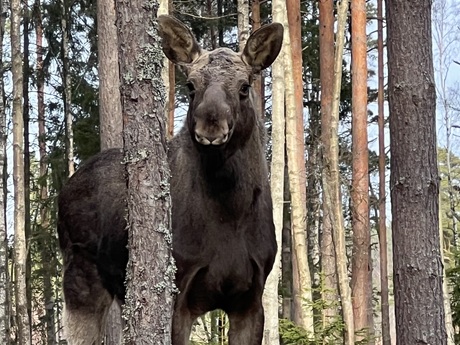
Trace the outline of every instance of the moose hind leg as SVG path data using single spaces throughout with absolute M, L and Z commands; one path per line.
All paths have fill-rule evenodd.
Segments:
M 103 286 L 95 264 L 81 256 L 74 255 L 70 263 L 67 264 L 64 273 L 64 297 L 65 301 L 64 314 L 64 332 L 69 345 L 100 345 L 102 341 L 108 311 L 113 299 L 113 298 Z
M 229 345 L 261 345 L 262 343 L 264 322 L 264 313 L 261 301 L 256 303 L 256 304 L 247 310 L 243 311 L 232 311 L 228 313 L 230 324 L 230 328 L 228 333 L 229 339 Z

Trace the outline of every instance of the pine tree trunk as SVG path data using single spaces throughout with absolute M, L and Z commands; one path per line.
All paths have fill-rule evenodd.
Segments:
M 373 285 L 369 286 L 369 273 L 370 269 L 369 260 L 370 241 L 369 204 L 368 146 L 367 125 L 367 47 L 366 24 L 366 0 L 351 0 L 351 14 L 352 26 L 351 30 L 352 46 L 352 159 L 352 188 L 351 192 L 352 206 L 353 240 L 352 273 L 351 285 L 354 320 L 354 327 L 356 335 L 356 341 L 361 341 L 369 338 L 369 332 L 368 313 L 372 314 L 372 310 L 369 310 L 369 302 Z
M 284 205 L 283 201 L 284 167 L 284 146 L 285 140 L 284 135 L 285 131 L 284 112 L 284 66 L 283 59 L 285 52 L 284 47 L 272 66 L 272 155 L 270 180 L 271 186 L 271 192 L 273 203 L 273 219 L 275 227 L 277 245 L 279 249 L 276 254 L 274 266 L 267 279 L 264 291 L 263 300 L 263 304 L 265 312 L 265 317 L 263 345 L 279 345 L 279 327 L 278 312 L 279 308 L 278 297 L 278 288 L 281 275 L 281 250 L 282 246 L 281 242 L 283 223 L 283 209 Z M 283 22 L 284 12 L 281 1 L 278 0 L 273 3 L 273 20 Z
M 383 35 L 383 0 L 378 0 L 377 8 L 378 26 L 378 116 L 379 138 L 379 218 L 378 222 L 379 236 L 380 270 L 381 297 L 382 331 L 382 345 L 391 345 L 389 310 L 389 297 L 388 274 L 388 259 L 387 254 L 388 250 L 387 241 L 386 216 L 386 184 L 385 180 L 386 166 L 385 141 L 385 135 L 384 128 L 385 124 L 384 103 L 384 68 Z
M 292 259 L 294 311 L 294 322 L 301 326 L 311 334 L 314 334 L 313 321 L 313 312 L 311 306 L 312 297 L 311 280 L 307 254 L 306 223 L 306 184 L 304 151 L 303 108 L 302 53 L 300 30 L 300 2 L 296 0 L 290 0 L 286 1 L 287 9 L 287 16 L 285 20 L 286 52 L 285 62 L 286 114 L 286 143 L 288 162 L 289 181 L 291 196 L 292 248 Z
M 99 76 L 99 105 L 100 129 L 101 151 L 109 148 L 122 147 L 123 142 L 122 135 L 123 124 L 122 119 L 120 93 L 120 81 L 118 63 L 118 51 L 113 47 L 117 47 L 118 42 L 116 22 L 115 2 L 107 0 L 97 0 L 97 24 L 98 42 Z
M 339 110 L 342 70 L 342 65 L 344 41 L 344 34 L 347 17 L 348 4 L 348 0 L 342 0 L 338 6 L 337 30 L 334 59 L 334 69 L 333 94 L 331 106 L 331 116 L 329 120 L 329 125 L 326 131 L 322 133 L 323 139 L 328 145 L 324 144 L 323 163 L 323 170 L 324 174 L 323 179 L 324 201 L 326 209 L 330 211 L 330 217 L 332 229 L 332 236 L 334 244 L 336 259 L 339 290 L 343 316 L 345 324 L 345 344 L 350 345 L 354 344 L 354 326 L 353 311 L 348 276 L 344 225 L 340 187 L 339 166 L 338 158 L 339 154 L 338 136 Z
M 127 172 L 128 194 L 128 223 L 130 255 L 127 270 L 127 291 L 124 315 L 126 321 L 125 336 L 126 344 L 170 344 L 175 269 L 171 251 L 170 197 L 169 192 L 169 168 L 167 163 L 164 110 L 164 89 L 160 73 L 162 66 L 163 55 L 160 49 L 160 40 L 157 30 L 156 18 L 158 5 L 157 1 L 146 3 L 140 0 L 116 1 L 121 85 L 121 95 L 124 118 L 124 147 Z
M 323 0 L 319 2 L 319 30 L 320 36 L 319 40 L 320 52 L 320 72 L 321 94 L 321 121 L 322 147 L 330 147 L 330 125 L 332 108 L 334 73 L 334 7 L 333 0 Z M 323 216 L 321 241 L 320 245 L 321 249 L 322 298 L 326 306 L 322 310 L 322 320 L 323 328 L 327 328 L 328 326 L 336 321 L 339 314 L 337 302 L 339 300 L 338 295 L 337 276 L 335 251 L 332 233 L 333 230 L 332 225 L 330 203 L 322 202 L 322 208 Z M 327 185 L 326 176 L 323 172 L 322 177 L 322 185 Z M 323 198 L 327 197 L 323 193 Z M 324 339 L 326 344 L 328 339 Z
M 249 0 L 237 0 L 238 25 L 238 38 L 239 50 L 241 53 L 246 45 L 247 40 L 249 36 Z
M 436 160 L 436 100 L 431 39 L 431 0 L 421 0 L 415 3 L 402 0 L 389 0 L 386 7 L 387 12 L 389 84 L 388 88 L 390 116 L 391 173 L 390 186 L 392 205 L 392 215 L 396 332 L 398 344 L 447 344 L 443 298 L 442 277 L 442 260 L 440 252 L 439 221 L 439 178 Z
M 61 0 L 61 11 L 62 9 L 61 26 L 62 40 L 61 45 L 63 68 L 62 66 L 63 89 L 64 110 L 66 142 L 66 149 L 67 171 L 68 177 L 72 176 L 75 171 L 74 164 L 74 155 L 73 126 L 73 118 L 71 108 L 71 76 L 70 72 L 69 49 L 70 48 L 69 41 L 69 30 L 68 23 L 70 10 L 65 0 Z
M 10 333 L 10 304 L 9 306 L 10 284 L 8 270 L 9 263 L 8 256 L 8 250 L 7 233 L 5 217 L 6 203 L 5 183 L 6 179 L 4 175 L 6 159 L 6 140 L 7 136 L 6 119 L 6 112 L 4 100 L 5 93 L 3 79 L 0 82 L 0 344 L 9 345 Z M 3 63 L 3 42 L 5 26 L 5 19 L 2 15 L 0 18 L 0 73 L 2 76 L 4 72 Z M 0 13 L 4 13 L 7 10 L 3 8 L 4 2 L 0 0 Z
M 260 74 L 256 75 L 253 82 L 253 88 L 255 93 L 258 97 L 255 101 L 255 106 L 259 108 L 259 112 L 262 117 L 265 117 L 265 105 L 263 101 L 263 97 L 264 79 L 261 72 Z M 252 31 L 255 31 L 261 27 L 260 8 L 260 0 L 253 0 L 251 4 L 251 8 L 252 16 L 251 15 L 252 23 Z
M 25 220 L 24 205 L 24 161 L 23 157 L 24 143 L 23 130 L 24 130 L 22 101 L 23 95 L 23 72 L 22 68 L 23 60 L 21 49 L 20 24 L 21 18 L 21 11 L 20 0 L 11 0 L 11 41 L 13 88 L 13 178 L 15 194 L 14 203 L 14 251 L 15 283 L 15 296 L 18 331 L 18 345 L 29 345 L 31 341 L 30 334 L 30 326 L 27 308 L 26 269 L 27 253 L 25 231 L 24 224 Z

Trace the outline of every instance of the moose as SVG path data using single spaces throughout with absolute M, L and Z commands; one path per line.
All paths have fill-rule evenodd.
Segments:
M 193 322 L 208 310 L 221 309 L 227 313 L 230 322 L 229 341 L 230 345 L 260 345 L 262 341 L 264 320 L 262 296 L 266 279 L 272 268 L 277 249 L 272 213 L 272 205 L 265 154 L 265 129 L 263 120 L 256 110 L 251 85 L 255 75 L 270 66 L 279 54 L 283 38 L 283 26 L 278 23 L 269 24 L 255 31 L 248 39 L 244 51 L 237 53 L 225 47 L 209 51 L 202 49 L 193 34 L 183 23 L 171 16 L 159 16 L 158 23 L 163 51 L 167 58 L 180 67 L 186 76 L 189 95 L 189 107 L 184 126 L 169 144 L 168 157 L 171 171 L 172 227 L 173 238 L 172 249 L 177 268 L 175 280 L 179 292 L 175 300 L 172 324 L 172 345 L 188 345 Z M 127 191 L 122 149 L 110 149 L 96 155 L 83 164 L 62 189 L 58 198 L 58 235 L 64 263 L 63 286 L 65 301 L 64 322 L 69 345 L 100 344 L 109 307 L 115 298 L 123 303 L 125 296 L 125 271 L 128 260 L 128 236 L 125 219 Z

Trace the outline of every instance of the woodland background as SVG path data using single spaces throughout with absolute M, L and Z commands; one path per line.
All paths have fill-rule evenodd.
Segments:
M 211 49 L 223 46 L 238 50 L 250 30 L 273 21 L 282 21 L 287 29 L 284 47 L 276 63 L 254 84 L 268 133 L 267 157 L 270 162 L 276 224 L 280 235 L 279 252 L 282 264 L 269 280 L 267 288 L 275 292 L 266 316 L 267 327 L 279 329 L 266 343 L 299 344 L 396 344 L 391 215 L 389 203 L 389 161 L 385 16 L 382 1 L 322 1 L 174 0 L 160 5 L 161 11 L 171 13 L 189 25 L 204 48 Z M 0 178 L 2 184 L 0 208 L 0 344 L 63 344 L 61 275 L 62 265 L 56 234 L 56 198 L 63 184 L 84 161 L 105 147 L 113 146 L 122 139 L 101 137 L 122 128 L 121 122 L 112 122 L 113 106 L 118 106 L 112 94 L 102 95 L 102 85 L 117 85 L 118 76 L 102 73 L 101 56 L 116 49 L 116 42 L 98 40 L 98 29 L 111 21 L 98 13 L 96 0 L 8 0 L 0 2 L 0 69 Z M 419 237 L 416 231 L 406 234 L 408 242 L 431 241 L 441 249 L 444 266 L 444 314 L 449 344 L 460 344 L 460 247 L 458 230 L 460 197 L 460 150 L 458 138 L 460 125 L 460 19 L 460 5 L 453 0 L 433 0 L 431 21 L 432 38 L 418 43 L 433 46 L 436 87 L 437 150 L 440 181 L 439 238 Z M 168 139 L 181 125 L 188 104 L 184 76 L 166 61 L 164 71 Z M 193 337 L 194 344 L 226 344 L 227 319 L 221 311 L 215 311 L 198 321 Z M 110 325 L 106 344 L 118 343 L 109 336 L 116 327 Z M 334 85 L 340 93 L 340 102 L 334 106 Z M 339 67 L 340 73 L 334 75 L 334 54 Z M 25 280 L 15 267 L 23 265 Z M 12 23 L 11 10 L 21 21 Z M 17 127 L 17 118 L 23 119 L 23 128 Z M 336 199 L 327 191 L 338 190 Z M 111 3 L 100 0 L 100 8 Z M 23 205 L 22 214 L 18 213 L 18 205 Z

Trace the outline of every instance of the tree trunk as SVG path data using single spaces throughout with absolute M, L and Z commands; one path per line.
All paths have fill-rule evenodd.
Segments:
M 334 9 L 333 0 L 323 0 L 319 2 L 319 20 L 320 72 L 321 94 L 321 125 L 322 141 L 323 147 L 330 147 L 329 139 L 331 114 L 332 110 L 331 106 L 333 97 L 334 69 Z M 321 251 L 322 293 L 322 298 L 325 306 L 322 310 L 322 320 L 323 328 L 327 328 L 328 326 L 336 321 L 339 314 L 337 302 L 339 300 L 338 295 L 337 276 L 335 252 L 332 231 L 333 231 L 331 218 L 332 209 L 328 207 L 330 203 L 323 202 L 322 207 L 323 217 L 321 243 L 320 244 Z M 327 183 L 324 172 L 322 175 L 322 183 L 323 187 Z M 324 339 L 326 344 L 328 339 Z
M 125 330 L 126 344 L 171 344 L 171 323 L 173 300 L 175 267 L 171 251 L 171 239 L 169 178 L 170 174 L 167 162 L 166 149 L 164 109 L 164 88 L 162 84 L 161 74 L 163 54 L 160 49 L 160 40 L 157 30 L 156 18 L 158 5 L 157 1 L 146 3 L 140 0 L 116 1 L 121 85 L 121 95 L 125 126 L 123 131 L 128 190 L 128 223 L 130 255 L 127 270 L 127 290 L 124 316 L 127 323 Z M 155 248 L 153 258 L 151 248 Z
M 382 333 L 382 345 L 391 345 L 389 310 L 389 297 L 388 274 L 388 259 L 387 254 L 388 250 L 387 241 L 386 216 L 386 183 L 385 179 L 386 167 L 385 140 L 385 135 L 384 128 L 385 124 L 384 103 L 384 68 L 383 35 L 383 0 L 378 0 L 377 8 L 378 26 L 378 111 L 379 143 L 379 218 L 378 222 L 379 236 L 380 270 L 381 295 Z
M 122 134 L 123 124 L 122 119 L 120 93 L 120 81 L 118 63 L 118 51 L 113 47 L 117 47 L 118 41 L 117 33 L 115 5 L 114 1 L 104 0 L 97 0 L 97 22 L 99 71 L 99 106 L 100 128 L 101 151 L 109 148 L 122 147 L 123 143 Z
M 327 126 L 322 133 L 324 146 L 323 161 L 323 185 L 324 195 L 323 197 L 326 209 L 330 211 L 330 219 L 333 231 L 332 232 L 336 257 L 338 282 L 343 316 L 345 324 L 345 344 L 350 345 L 354 344 L 354 323 L 350 289 L 348 276 L 344 223 L 342 209 L 342 203 L 340 189 L 339 164 L 338 159 L 339 155 L 338 134 L 340 96 L 342 73 L 342 65 L 344 41 L 344 34 L 347 16 L 348 4 L 348 0 L 342 0 L 338 6 L 337 32 L 334 59 L 334 67 L 333 94 L 331 106 L 331 115 L 327 124 L 323 123 L 323 126 Z
M 285 55 L 285 49 L 284 47 L 272 66 L 272 145 L 271 178 L 271 192 L 273 203 L 273 213 L 277 245 L 279 249 L 276 254 L 274 266 L 267 279 L 264 291 L 263 300 L 263 304 L 265 312 L 265 317 L 263 345 L 279 345 L 279 319 L 278 312 L 279 308 L 278 295 L 278 290 L 281 274 L 281 258 L 283 218 L 284 196 L 283 185 L 284 187 L 284 166 L 285 162 L 284 155 L 285 132 L 284 109 L 284 67 L 283 58 Z M 276 0 L 273 4 L 273 21 L 283 22 L 284 12 L 282 1 Z
M 24 143 L 23 130 L 24 130 L 22 101 L 23 95 L 23 69 L 22 71 L 23 58 L 21 50 L 21 42 L 20 31 L 21 11 L 20 0 L 11 0 L 11 41 L 13 88 L 13 178 L 15 194 L 14 203 L 14 254 L 16 301 L 16 306 L 18 333 L 18 345 L 30 344 L 31 340 L 30 335 L 30 325 L 27 310 L 26 271 L 27 252 L 24 222 L 25 222 L 24 203 L 25 198 L 24 193 L 24 162 L 23 157 Z
M 10 285 L 8 270 L 9 263 L 8 256 L 8 249 L 7 232 L 5 214 L 6 207 L 5 178 L 4 170 L 6 161 L 6 140 L 7 136 L 6 119 L 6 112 L 4 99 L 5 93 L 3 79 L 0 82 L 0 343 L 8 345 L 10 337 L 10 307 L 9 303 Z M 4 75 L 3 52 L 3 42 L 5 27 L 5 18 L 1 15 L 0 20 L 0 74 Z M 3 7 L 4 2 L 0 0 L 0 14 L 8 11 Z
M 356 341 L 369 340 L 369 332 L 368 313 L 372 314 L 372 310 L 369 310 L 369 302 L 373 285 L 369 286 L 369 273 L 370 269 L 369 260 L 370 241 L 369 204 L 368 146 L 367 125 L 367 47 L 366 24 L 366 0 L 351 0 L 351 14 L 352 26 L 351 30 L 352 48 L 352 159 L 352 188 L 351 192 L 352 204 L 353 244 L 352 267 L 352 275 L 351 284 L 355 335 Z
M 32 319 L 32 298 L 31 275 L 31 253 L 30 249 L 32 236 L 31 231 L 30 195 L 30 167 L 29 118 L 30 120 L 29 111 L 29 81 L 30 77 L 29 56 L 29 35 L 30 31 L 29 27 L 30 19 L 30 14 L 28 0 L 24 0 L 23 3 L 23 85 L 23 119 L 24 129 L 23 133 L 24 139 L 24 154 L 23 152 L 24 165 L 24 228 L 26 240 L 27 255 L 26 264 L 26 280 L 27 302 L 27 311 L 29 319 L 29 323 L 31 326 L 29 330 L 32 332 L 33 324 Z M 30 335 L 32 338 L 32 333 Z
M 72 128 L 73 120 L 71 105 L 71 80 L 69 54 L 69 33 L 68 22 L 70 9 L 68 7 L 66 0 L 61 0 L 61 11 L 62 9 L 61 26 L 62 40 L 61 44 L 62 56 L 62 71 L 63 87 L 64 91 L 63 95 L 64 105 L 65 127 L 66 139 L 66 149 L 67 171 L 68 177 L 72 176 L 75 171 L 74 164 L 74 156 L 73 127 Z
M 238 25 L 238 38 L 239 50 L 241 53 L 246 45 L 247 40 L 249 36 L 249 0 L 237 0 Z
M 294 303 L 294 322 L 301 326 L 311 334 L 314 334 L 313 320 L 311 279 L 307 253 L 306 224 L 306 178 L 304 154 L 303 104 L 302 59 L 301 34 L 300 29 L 300 0 L 288 0 L 286 4 L 287 8 L 287 16 L 285 20 L 286 52 L 285 62 L 286 94 L 286 141 L 288 164 L 289 181 L 291 196 L 292 248 L 293 293 Z
M 99 114 L 101 151 L 111 148 L 119 148 L 123 146 L 123 138 L 122 136 L 123 124 L 120 95 L 120 82 L 118 60 L 118 50 L 113 48 L 118 46 L 118 40 L 116 22 L 115 2 L 106 0 L 98 0 L 97 5 L 98 60 L 99 66 Z M 123 331 L 121 315 L 121 309 L 117 300 L 115 300 L 110 308 L 107 318 L 107 324 L 105 332 L 105 344 L 114 345 L 122 344 L 122 335 Z
M 422 0 L 415 3 L 402 0 L 388 0 L 387 4 L 389 85 L 388 89 L 390 116 L 391 171 L 390 184 L 392 207 L 393 252 L 397 344 L 447 344 L 442 283 L 442 260 L 440 252 L 440 245 L 438 215 L 439 209 L 439 179 L 436 161 L 436 120 L 435 107 L 436 103 L 431 38 L 431 0 Z

